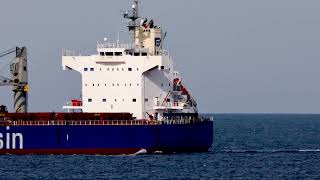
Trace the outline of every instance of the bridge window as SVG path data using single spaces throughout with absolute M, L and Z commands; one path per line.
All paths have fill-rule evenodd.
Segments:
M 132 68 L 128 68 L 128 71 L 132 71 Z
M 84 68 L 84 71 L 88 71 L 88 68 Z
M 132 99 L 133 102 L 136 102 L 136 99 Z
M 102 98 L 102 102 L 106 102 L 106 101 L 105 97 L 103 100 Z
M 139 52 L 135 52 L 134 55 L 135 56 L 140 56 L 140 53 Z
M 142 56 L 147 56 L 147 53 L 146 52 L 142 52 L 141 55 Z
M 128 52 L 127 50 L 126 55 L 128 55 L 132 56 L 133 53 L 132 52 Z
M 105 52 L 105 56 L 113 56 L 113 52 Z
M 90 98 L 89 97 L 88 102 L 92 102 L 92 99 Z
M 94 68 L 90 68 L 90 71 L 94 71 Z
M 100 52 L 100 56 L 105 56 L 105 53 L 104 52 Z
M 115 52 L 115 56 L 122 56 L 122 52 Z

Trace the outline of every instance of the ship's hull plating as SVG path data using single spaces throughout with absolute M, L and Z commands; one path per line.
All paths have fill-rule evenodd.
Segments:
M 132 154 L 144 150 L 149 153 L 160 151 L 165 153 L 176 152 L 197 152 L 208 151 L 212 144 L 213 138 L 213 121 L 207 121 L 190 124 L 152 125 L 74 125 L 20 126 L 0 126 L 0 154 L 10 153 L 11 154 L 108 154 L 112 155 L 121 154 Z

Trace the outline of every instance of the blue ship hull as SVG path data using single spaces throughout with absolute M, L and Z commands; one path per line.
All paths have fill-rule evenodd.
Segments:
M 213 121 L 205 121 L 189 124 L 138 125 L 46 125 L 42 126 L 36 125 L 32 125 L 0 126 L 0 153 L 19 154 L 131 154 L 143 149 L 149 153 L 153 153 L 159 151 L 166 153 L 175 152 L 195 152 L 208 151 L 212 144 L 213 140 Z

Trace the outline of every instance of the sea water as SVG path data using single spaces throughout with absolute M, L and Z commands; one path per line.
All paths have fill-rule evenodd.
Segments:
M 214 129 L 214 143 L 212 149 L 206 153 L 174 154 L 162 154 L 159 151 L 157 154 L 147 155 L 142 152 L 131 155 L 109 156 L 85 155 L 0 155 L 0 179 L 30 179 L 37 178 L 51 179 L 55 178 L 78 179 L 186 179 L 302 179 L 320 179 L 320 115 L 296 114 L 212 114 L 215 118 Z

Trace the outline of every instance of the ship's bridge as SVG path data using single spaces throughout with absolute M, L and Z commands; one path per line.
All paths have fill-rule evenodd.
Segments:
M 102 56 L 110 56 L 108 57 L 115 56 L 121 56 L 125 55 L 134 56 L 159 56 L 168 55 L 167 51 L 165 50 L 159 50 L 157 54 L 150 53 L 150 52 L 149 48 L 145 48 L 145 47 L 133 44 L 126 44 L 112 43 L 105 41 L 103 42 L 98 42 L 97 45 L 97 50 L 99 55 Z

